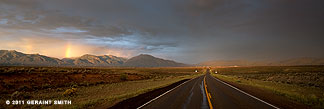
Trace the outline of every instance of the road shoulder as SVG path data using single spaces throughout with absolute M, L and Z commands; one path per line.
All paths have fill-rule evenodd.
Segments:
M 223 81 L 239 89 L 256 97 L 263 100 L 280 108 L 286 109 L 287 108 L 292 109 L 290 108 L 299 109 L 306 109 L 311 107 L 305 106 L 307 105 L 301 104 L 299 103 L 288 99 L 282 96 L 276 94 L 272 91 L 269 90 L 256 87 L 243 84 L 239 84 L 232 81 L 230 81 L 215 77 L 216 76 L 212 76 Z

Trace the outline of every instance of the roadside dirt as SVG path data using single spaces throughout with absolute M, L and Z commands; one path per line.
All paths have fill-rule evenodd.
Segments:
M 178 82 L 177 82 L 165 87 L 157 89 L 154 90 L 137 96 L 132 98 L 130 98 L 121 102 L 120 102 L 115 105 L 109 108 L 112 109 L 134 109 L 142 105 L 158 96 L 171 89 L 175 87 L 188 80 L 190 79 L 184 79 L 186 80 L 182 80 Z

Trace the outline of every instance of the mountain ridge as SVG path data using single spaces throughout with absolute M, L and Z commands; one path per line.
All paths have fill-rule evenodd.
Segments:
M 37 64 L 46 65 L 55 66 L 60 64 L 64 64 L 65 63 L 61 60 L 60 59 L 46 56 L 37 54 L 26 54 L 19 52 L 18 52 L 14 50 L 0 50 L 0 64 L 3 65 L 39 65 Z M 38 61 L 38 63 L 34 63 L 33 61 Z
M 170 67 L 170 66 L 175 67 L 179 67 L 190 66 L 182 63 L 179 63 L 171 60 L 167 60 L 159 58 L 157 58 L 151 55 L 145 54 L 140 54 L 140 55 L 133 57 L 129 59 L 125 62 L 123 66 L 127 66 L 140 67 Z
M 41 66 L 101 66 L 106 67 L 104 66 L 131 67 L 171 67 L 188 66 L 185 64 L 179 63 L 171 60 L 167 60 L 159 58 L 146 54 L 142 54 L 129 59 L 124 58 L 111 55 L 100 55 L 98 56 L 89 54 L 85 54 L 79 57 L 67 58 L 60 59 L 43 55 L 37 54 L 25 54 L 21 52 L 18 52 L 14 50 L 0 50 L 0 65 L 14 65 L 18 66 L 22 65 Z

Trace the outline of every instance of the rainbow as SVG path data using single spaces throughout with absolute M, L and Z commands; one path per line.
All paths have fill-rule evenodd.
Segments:
M 65 52 L 65 57 L 67 58 L 71 57 L 71 48 L 70 44 L 67 44 Z

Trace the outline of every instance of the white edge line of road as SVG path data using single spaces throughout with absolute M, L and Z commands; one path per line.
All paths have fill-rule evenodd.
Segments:
M 135 109 L 140 109 L 152 102 L 156 100 L 157 99 L 158 99 L 163 96 L 177 88 L 190 81 L 199 77 L 202 77 L 200 76 L 193 78 L 175 87 L 171 89 L 166 92 L 165 92 L 162 94 L 149 101 L 137 108 Z
M 238 91 L 251 97 L 266 104 L 276 109 L 281 109 L 273 105 L 258 98 L 252 95 L 250 95 L 250 94 L 243 91 L 225 82 L 223 82 L 223 81 L 216 78 L 212 76 L 213 78 L 222 83 Z

